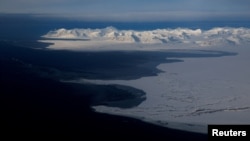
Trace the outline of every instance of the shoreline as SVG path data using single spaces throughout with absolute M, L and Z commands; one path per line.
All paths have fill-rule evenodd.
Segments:
M 169 58 L 170 56 L 170 62 L 168 62 L 169 60 L 166 59 L 166 54 L 162 54 L 161 52 L 160 56 L 158 56 L 157 52 L 143 52 L 144 54 L 138 58 L 139 52 L 135 52 L 131 51 L 127 52 L 117 52 L 121 54 L 114 57 L 121 57 L 121 61 L 123 57 L 120 55 L 122 54 L 123 55 L 127 56 L 124 58 L 130 58 L 131 60 L 130 56 L 132 55 L 132 60 L 137 59 L 139 60 L 135 63 L 129 64 L 130 61 L 126 60 L 127 59 L 123 60 L 123 62 L 124 64 L 124 61 L 128 61 L 128 64 L 125 63 L 126 65 L 122 67 L 127 67 L 136 65 L 140 65 L 138 66 L 142 68 L 138 70 L 144 70 L 145 68 L 149 68 L 151 69 L 147 72 L 150 72 L 151 75 L 147 74 L 149 73 L 141 74 L 143 76 L 147 75 L 145 76 L 149 77 L 154 77 L 159 75 L 166 70 L 162 71 L 158 67 L 156 68 L 152 68 L 152 66 L 157 66 L 160 64 L 165 63 L 169 65 L 174 65 L 178 64 L 181 65 L 178 63 L 169 63 L 171 62 L 171 58 L 176 58 L 187 59 L 187 58 L 192 60 L 193 59 L 201 58 L 203 56 L 211 58 L 223 58 L 223 56 L 233 56 L 238 54 L 231 52 L 212 51 L 198 50 L 190 50 L 192 51 L 186 50 L 170 50 L 170 52 L 162 52 L 167 54 Z M 23 61 L 22 56 L 14 54 L 14 56 L 13 56 L 15 59 L 11 61 L 19 61 L 22 65 L 26 64 L 29 68 L 37 65 L 38 67 L 37 66 L 35 70 L 32 71 L 39 71 L 35 73 L 36 75 L 50 78 L 54 78 L 52 80 L 58 79 L 59 78 L 63 80 L 64 79 L 60 77 L 64 75 L 64 71 L 70 71 L 74 72 L 75 71 L 74 67 L 72 70 L 71 66 L 69 70 L 66 70 L 68 69 L 60 71 L 60 69 L 57 70 L 60 72 L 57 72 L 54 74 L 49 71 L 48 70 L 49 73 L 45 75 L 44 75 L 48 68 L 44 67 L 48 64 L 43 64 L 44 66 L 40 68 L 39 67 L 40 64 L 36 65 L 36 60 L 31 60 L 32 63 L 28 64 L 30 60 L 26 58 L 23 58 L 27 60 Z M 20 48 L 14 48 L 25 52 L 26 53 L 30 51 L 33 56 L 36 55 L 35 58 L 37 57 L 40 59 L 42 58 L 46 60 L 48 58 L 44 58 L 44 52 L 47 56 L 49 53 L 49 57 L 51 57 L 54 59 L 55 59 L 61 55 L 66 55 L 63 53 L 68 53 L 72 56 L 69 57 L 75 57 L 76 54 L 80 55 L 79 56 L 83 55 L 87 55 L 87 57 L 91 56 L 89 57 L 95 58 L 96 55 L 100 55 L 101 54 L 97 52 L 80 52 L 80 53 L 65 51 L 51 51 L 51 52 L 47 50 L 47 51 L 40 50 L 36 51 L 32 50 L 32 51 L 28 49 L 28 50 Z M 183 126 L 190 127 L 194 127 L 194 125 L 190 124 L 180 124 L 177 122 L 168 122 L 172 120 L 170 120 L 166 122 L 159 120 L 156 122 L 149 121 L 154 125 L 158 126 L 160 124 L 168 124 L 168 126 L 177 126 L 181 127 L 178 129 L 183 129 Z M 121 75 L 117 74 L 113 74 L 111 70 L 111 73 L 110 70 L 111 69 L 112 70 L 113 66 L 111 65 L 110 64 L 107 68 L 106 72 L 109 72 L 113 75 L 111 75 L 105 78 L 108 80 L 114 78 L 118 79 L 115 81 L 119 81 Z M 112 52 L 108 53 L 106 51 L 103 55 L 102 53 L 103 57 L 111 56 L 109 55 L 113 53 L 118 53 L 116 52 Z M 103 74 L 103 71 L 99 71 L 98 73 L 94 73 L 93 76 L 95 76 L 95 77 L 91 79 L 98 77 L 95 75 L 99 73 L 99 75 Z M 70 62 L 71 64 L 73 60 L 66 60 L 70 58 L 63 58 L 67 61 L 68 61 L 66 64 L 67 67 L 67 63 L 70 65 L 72 65 L 68 63 Z M 149 63 L 147 62 L 151 59 L 154 59 L 153 63 Z M 124 73 L 127 74 L 129 77 L 129 74 L 134 74 L 133 70 L 129 73 Z M 138 114 L 142 112 L 144 110 L 143 109 L 140 111 L 134 111 Z M 54 66 L 52 62 L 46 62 L 44 63 L 49 63 L 49 65 Z M 93 61 L 96 63 L 96 62 L 100 63 L 100 60 L 103 60 L 101 59 Z M 157 72 L 153 72 L 154 75 L 152 76 L 152 70 L 157 70 Z M 132 79 L 133 78 L 129 79 L 124 79 L 124 81 L 129 80 L 134 80 L 134 78 Z M 94 64 L 93 69 L 100 67 L 97 65 L 96 67 Z M 200 135 L 200 134 L 192 132 L 191 133 L 195 135 Z M 143 119 L 141 122 L 149 120 L 150 118 L 148 119 Z M 88 101 L 85 96 L 84 101 L 84 102 Z M 182 132 L 189 133 L 191 132 L 183 131 L 179 131 Z M 79 77 L 79 75 L 73 74 L 76 75 L 75 78 Z M 152 125 L 152 124 L 144 122 L 148 125 Z M 54 56 L 53 57 L 54 53 L 59 56 Z M 92 118 L 93 115 L 88 112 Z M 167 127 L 162 127 L 161 131 L 162 130 Z M 147 54 L 148 56 L 146 57 L 142 57 Z M 150 99 L 148 96 L 147 94 L 147 100 Z M 174 62 L 177 62 L 175 61 L 179 59 L 174 59 Z M 61 113 L 65 114 L 69 111 Z M 118 60 L 117 64 L 121 63 Z M 61 64 L 59 62 L 59 69 Z M 144 78 L 142 77 L 136 76 L 139 78 Z M 61 95 L 56 95 L 59 97 L 61 97 Z M 101 113 L 94 113 L 98 115 Z M 133 85 L 130 87 L 134 87 L 137 88 Z M 155 58 L 156 55 L 159 58 Z M 75 59 L 75 60 L 79 60 L 79 58 Z M 113 70 L 113 71 L 117 71 L 117 69 Z M 68 77 L 69 81 L 71 77 Z M 139 87 L 138 88 L 139 89 L 144 90 Z M 81 110 L 75 107 L 73 109 L 75 108 L 79 110 Z M 76 113 L 74 114 L 77 114 L 77 110 L 75 111 Z M 59 118 L 55 114 L 56 118 Z M 131 128 L 134 126 L 130 125 L 128 126 L 133 126 L 129 128 Z M 105 66 L 99 66 L 102 67 L 107 67 Z M 89 125 L 89 129 L 91 126 L 92 125 Z M 124 85 L 124 84 L 118 84 L 120 85 Z M 172 129 L 175 131 L 176 131 L 176 129 Z M 206 136 L 206 134 L 202 134 L 205 136 Z M 186 63 L 184 62 L 179 62 L 182 63 Z M 117 60 L 115 59 L 113 58 L 113 60 Z M 93 116 L 96 118 L 99 118 L 97 117 Z M 115 117 L 117 116 L 113 116 L 113 118 Z M 96 122 L 95 120 L 92 122 Z M 118 122 L 122 122 L 124 121 L 120 121 Z M 29 59 L 32 59 L 32 55 L 31 58 Z M 75 69 L 78 71 L 80 70 Z M 151 83 L 148 84 L 152 85 Z M 57 110 L 54 111 L 58 112 Z M 56 53 L 60 52 L 59 53 L 59 54 Z M 63 61 L 61 60 L 60 60 L 61 62 Z M 120 67 L 119 65 L 118 69 Z M 138 72 L 142 73 L 139 71 L 138 71 Z M 84 71 L 83 75 L 85 73 Z M 125 77 L 123 76 L 122 76 L 123 78 Z M 125 85 L 125 86 L 129 86 L 127 85 Z M 144 103 L 143 101 L 142 105 Z M 149 107 L 148 107 L 149 109 L 151 108 Z M 61 112 L 60 110 L 59 114 Z M 69 118 L 68 115 L 67 118 Z M 65 121 L 65 119 L 62 120 Z M 192 131 L 189 129 L 188 129 L 188 130 Z M 39 62 L 42 63 L 44 62 Z M 118 109 L 113 109 L 116 110 Z M 156 109 L 151 109 L 154 110 Z M 119 127 L 114 127 L 117 128 Z
M 100 78 L 105 78 L 108 80 L 114 78 L 118 81 L 122 78 L 126 78 L 125 80 L 134 80 L 134 77 L 127 79 L 132 73 L 137 78 L 142 78 L 143 76 L 150 77 L 154 77 L 162 73 L 163 71 L 156 67 L 160 64 L 164 63 L 171 64 L 177 64 L 175 62 L 183 62 L 178 59 L 171 59 L 174 58 L 181 58 L 182 59 L 196 57 L 194 58 L 199 58 L 203 56 L 210 57 L 218 57 L 236 55 L 236 54 L 228 52 L 214 51 L 194 50 L 188 51 L 190 50 L 169 50 L 169 52 L 137 52 L 139 51 L 133 52 L 134 51 L 126 52 L 112 52 L 114 51 L 101 53 L 95 52 L 80 52 L 80 53 L 64 51 L 46 51 L 40 50 L 38 51 L 28 50 L 25 49 L 20 51 L 24 51 L 25 54 L 30 53 L 29 51 L 31 51 L 32 56 L 36 55 L 35 57 L 47 59 L 43 57 L 45 52 L 45 54 L 49 58 L 53 57 L 54 60 L 62 55 L 66 55 L 63 53 L 67 53 L 71 56 L 69 58 L 65 58 L 65 60 L 69 65 L 70 70 L 66 70 L 60 71 L 60 65 L 58 70 L 54 74 L 49 71 L 52 69 L 41 67 L 42 68 L 36 67 L 34 71 L 38 75 L 55 79 L 59 79 L 63 80 L 64 74 L 67 74 L 67 71 L 72 72 L 75 78 L 80 77 L 83 75 L 74 74 L 75 68 L 80 64 L 74 64 L 72 70 L 71 67 L 72 62 L 79 60 L 78 56 L 84 56 L 87 64 L 90 60 L 97 59 L 93 61 L 94 65 L 93 65 L 93 69 L 99 68 L 106 67 L 106 71 L 103 71 L 102 69 L 97 73 L 93 73 L 91 78 L 94 79 L 99 77 Z M 110 55 L 116 57 L 111 59 L 116 61 L 121 60 L 117 62 L 115 62 L 118 68 L 117 67 L 114 71 L 112 65 L 104 66 L 95 65 L 97 63 L 101 63 L 104 59 Z M 106 105 L 109 104 L 114 106 L 118 106 L 124 107 L 124 104 L 117 102 L 111 102 L 107 101 Z M 139 97 L 139 101 L 134 101 L 138 106 L 144 99 L 145 101 L 144 97 Z M 125 75 L 116 74 L 117 70 L 123 70 Z M 110 72 L 109 73 L 108 77 L 102 77 L 102 74 L 105 74 L 105 72 Z M 35 67 L 36 60 L 35 62 L 34 57 L 31 64 Z M 133 68 L 135 65 L 138 70 L 136 74 Z M 120 69 L 119 67 L 124 68 L 129 68 L 128 73 L 124 69 Z M 123 61 L 124 66 L 119 66 L 120 61 Z M 22 60 L 22 56 L 18 56 L 17 59 Z M 69 77 L 66 76 L 66 80 L 71 78 L 70 73 Z M 49 62 L 51 66 L 56 66 L 51 62 Z M 148 95 L 147 93 L 146 100 L 148 100 Z M 74 58 L 77 54 L 77 60 Z M 108 58 L 107 62 L 111 61 Z M 77 72 L 82 72 L 77 69 Z M 129 86 L 134 88 L 134 85 Z M 105 100 L 105 97 L 100 99 Z M 97 103 L 98 104 L 106 104 L 104 103 Z M 97 55 L 100 59 L 96 58 Z M 131 63 L 130 62 L 136 60 L 136 61 Z M 95 92 L 91 90 L 93 94 Z M 120 53 L 117 55 L 113 54 Z M 65 61 L 60 60 L 61 62 Z M 138 113 L 143 112 L 139 111 Z M 56 56 L 52 55 L 56 54 Z M 71 61 L 71 57 L 73 58 Z M 90 72 L 92 72 L 90 68 Z M 45 74 L 48 72 L 49 74 Z M 91 74 L 87 74 L 88 76 Z M 131 106 L 133 107 L 133 103 Z M 97 76 L 98 73 L 100 74 Z
M 133 139 L 164 140 L 170 139 L 179 140 L 189 139 L 198 141 L 207 140 L 207 135 L 171 129 L 147 123 L 137 119 L 127 117 L 98 113 L 95 112 L 89 108 L 88 99 L 84 96 L 79 91 L 75 91 L 72 87 L 66 84 L 46 78 L 41 78 L 36 75 L 21 71 L 18 73 L 14 73 L 20 69 L 19 63 L 14 61 L 7 61 L 5 65 L 5 60 L 1 61 L 2 68 L 1 73 L 5 74 L 1 79 L 0 83 L 3 88 L 1 91 L 1 104 L 5 105 L 2 111 L 3 124 L 1 124 L 1 128 L 3 132 L 3 137 L 8 137 L 8 139 L 20 139 L 25 138 L 26 140 L 43 139 L 85 139 L 99 139 L 102 135 L 102 139 L 115 140 L 122 139 L 133 140 Z

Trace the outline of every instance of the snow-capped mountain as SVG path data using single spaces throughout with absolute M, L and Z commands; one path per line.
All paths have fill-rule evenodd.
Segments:
M 195 30 L 186 28 L 168 29 L 160 29 L 143 31 L 129 30 L 119 30 L 113 27 L 108 27 L 101 29 L 64 29 L 64 28 L 56 30 L 51 31 L 42 37 L 46 38 L 61 39 L 88 39 L 94 41 L 112 41 L 128 43 L 141 43 L 146 44 L 163 43 L 161 44 L 170 43 L 192 43 L 201 46 L 206 46 L 219 45 L 228 44 L 232 45 L 245 43 L 250 41 L 250 29 L 246 28 L 232 28 L 228 27 L 220 28 L 214 28 L 209 30 L 203 31 L 200 29 Z

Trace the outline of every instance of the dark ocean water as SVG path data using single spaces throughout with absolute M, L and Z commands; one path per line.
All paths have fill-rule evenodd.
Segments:
M 172 29 L 179 28 L 199 29 L 206 30 L 211 29 L 215 27 L 241 27 L 250 28 L 250 22 L 246 21 L 192 21 L 164 22 L 98 22 L 80 21 L 63 19 L 51 18 L 42 18 L 29 16 L 15 15 L 9 16 L 4 15 L 0 15 L 0 39 L 23 39 L 27 40 L 34 39 L 39 39 L 43 35 L 52 30 L 63 28 L 69 29 L 76 28 L 90 28 L 94 29 L 99 28 L 104 28 L 110 26 L 112 26 L 118 29 L 123 30 L 148 30 L 168 28 Z
M 87 28 L 103 28 L 109 26 L 113 26 L 119 29 L 126 30 L 132 29 L 133 30 L 140 30 L 138 31 L 144 30 L 148 30 L 161 29 L 168 28 L 173 29 L 180 28 L 199 29 L 206 30 L 211 29 L 215 27 L 244 27 L 248 28 L 250 27 L 250 23 L 248 22 L 232 22 L 228 21 L 222 22 L 223 21 L 218 22 L 214 21 L 193 21 L 195 22 L 187 21 L 181 21 L 177 22 L 139 22 L 135 23 L 131 22 L 125 22 L 121 23 L 115 22 L 94 23 L 88 22 L 81 24 L 80 22 L 78 26 L 77 24 L 76 27 L 82 28 L 80 27 Z

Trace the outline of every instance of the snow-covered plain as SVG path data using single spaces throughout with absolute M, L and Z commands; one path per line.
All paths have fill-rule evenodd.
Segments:
M 130 109 L 125 109 L 102 106 L 97 106 L 93 107 L 96 111 L 113 114 L 136 117 L 146 121 L 169 127 L 198 132 L 207 132 L 206 124 L 250 124 L 250 61 L 250 29 L 244 28 L 215 28 L 207 31 L 186 29 L 161 29 L 150 31 L 134 31 L 130 30 L 126 31 L 121 31 L 111 27 L 104 29 L 75 29 L 71 30 L 61 29 L 50 32 L 43 37 L 52 38 L 89 39 L 89 41 L 80 41 L 44 40 L 41 42 L 54 42 L 49 48 L 54 49 L 87 50 L 159 50 L 173 48 L 190 49 L 191 51 L 195 49 L 229 51 L 239 53 L 235 56 L 231 56 L 203 58 L 185 58 L 184 62 L 160 64 L 158 68 L 164 71 L 156 76 L 145 77 L 134 80 L 89 80 L 82 78 L 70 81 L 77 83 L 114 84 L 118 84 L 130 86 L 140 89 L 146 92 L 147 99 L 138 106 Z

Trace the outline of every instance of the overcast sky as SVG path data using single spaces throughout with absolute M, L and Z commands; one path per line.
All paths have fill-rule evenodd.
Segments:
M 87 20 L 128 21 L 157 21 L 180 20 L 248 20 L 250 17 L 250 0 L 0 0 L 0 13 L 5 14 L 9 13 L 16 14 L 33 14 L 51 16 L 55 16 Z

